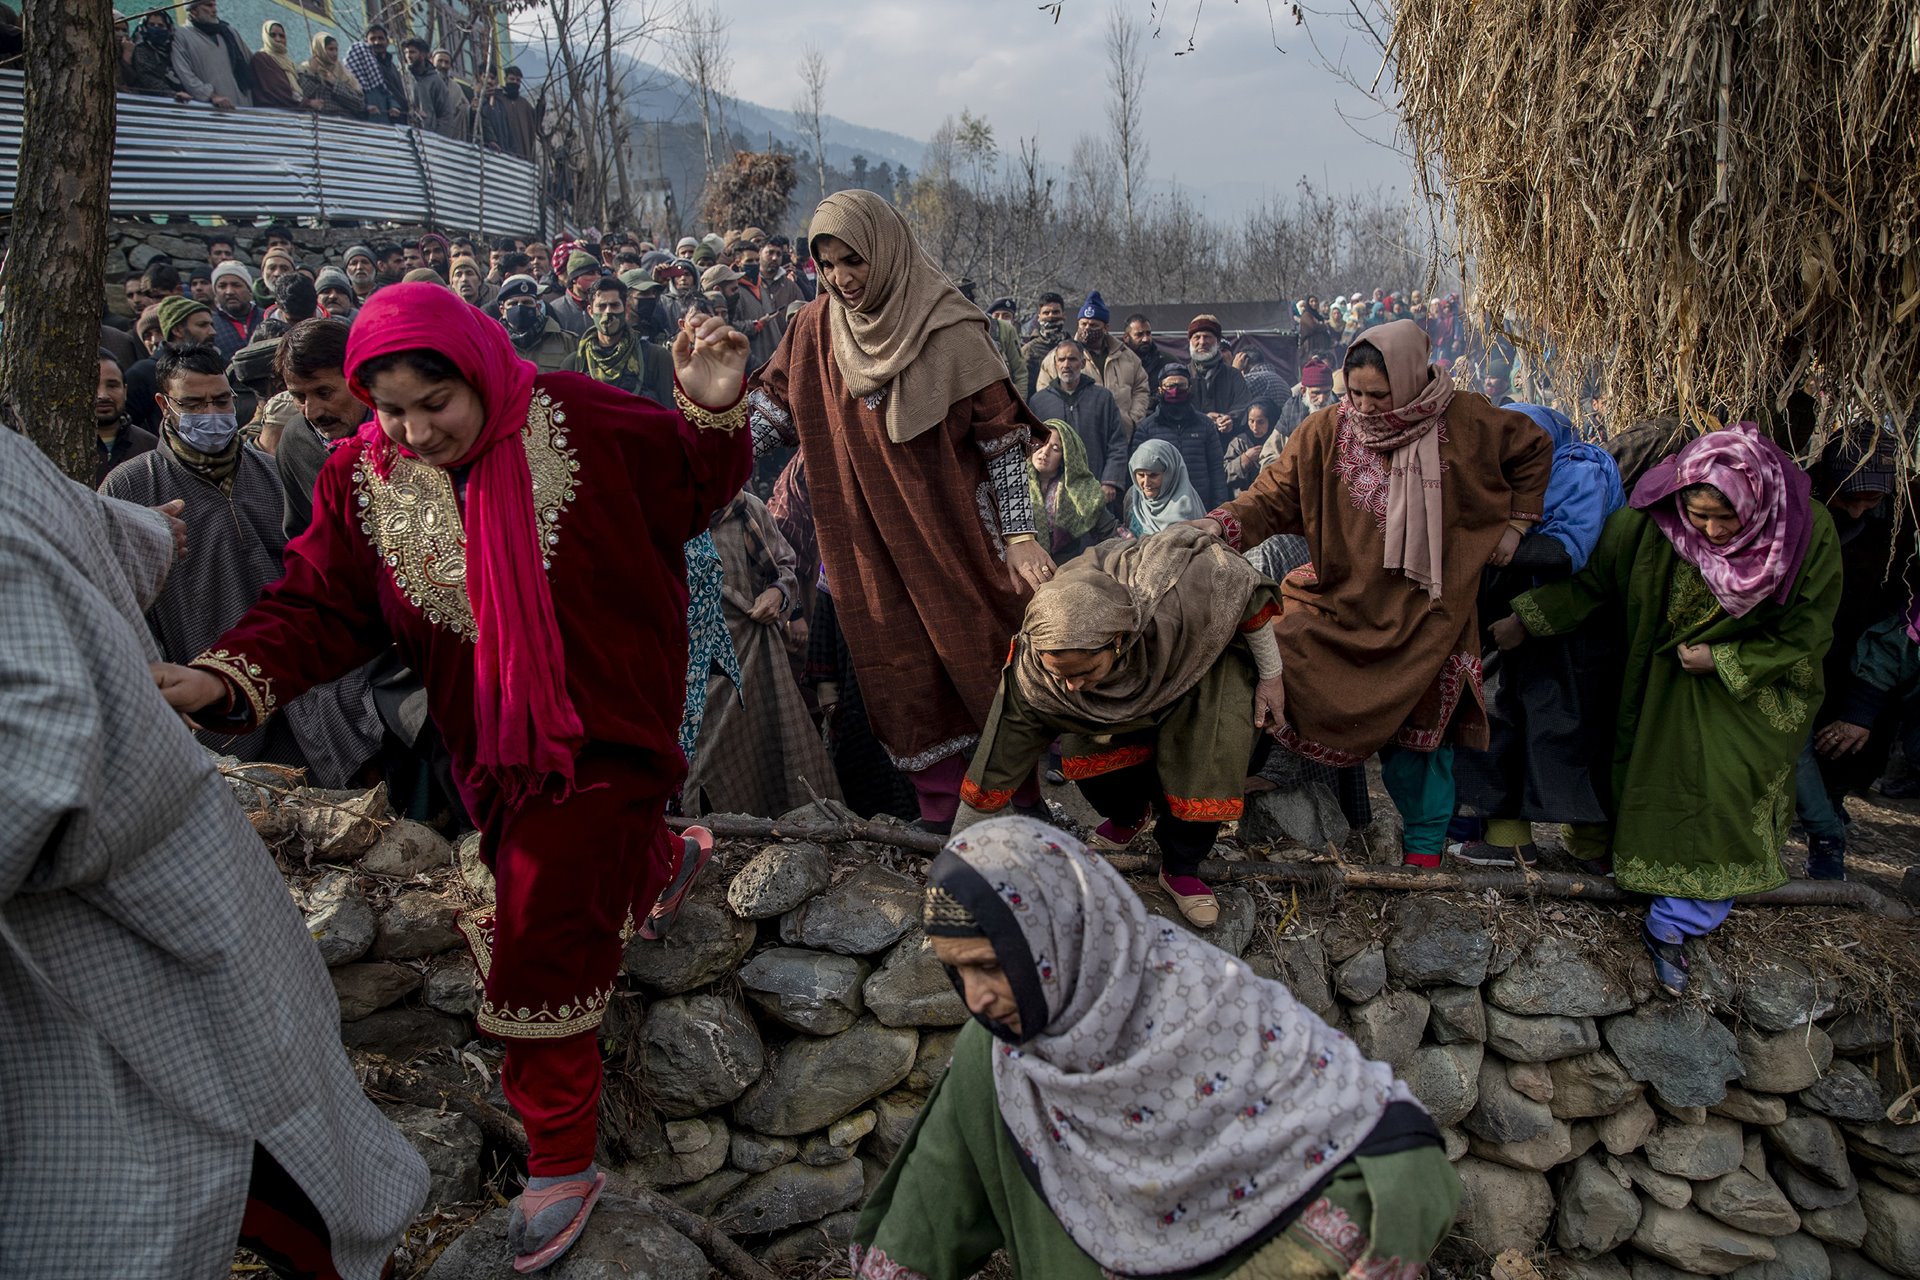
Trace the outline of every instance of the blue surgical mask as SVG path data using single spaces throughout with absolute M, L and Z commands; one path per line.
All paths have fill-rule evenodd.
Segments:
M 205 412 L 195 413 L 180 413 L 177 417 L 174 429 L 184 443 L 199 453 L 212 455 L 224 452 L 233 440 L 238 430 L 237 414 L 230 411 L 222 413 Z

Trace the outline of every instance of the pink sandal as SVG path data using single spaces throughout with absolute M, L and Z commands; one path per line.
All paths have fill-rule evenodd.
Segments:
M 530 1223 L 539 1213 L 555 1202 L 575 1198 L 582 1198 L 581 1207 L 569 1223 L 536 1252 L 516 1256 L 512 1264 L 516 1273 L 525 1274 L 543 1270 L 559 1259 L 579 1238 L 606 1184 L 606 1173 L 598 1172 L 592 1180 L 580 1179 L 563 1182 L 538 1190 L 524 1190 L 516 1200 L 523 1218 Z
M 653 941 L 665 937 L 677 918 L 688 894 L 713 855 L 714 835 L 703 826 L 690 826 L 681 833 L 684 840 L 683 856 L 674 877 L 663 890 L 638 930 L 638 936 L 644 940 Z

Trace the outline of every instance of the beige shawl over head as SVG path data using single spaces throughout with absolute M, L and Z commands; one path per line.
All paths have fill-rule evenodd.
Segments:
M 1026 614 L 1013 674 L 1021 695 L 1038 710 L 1094 723 L 1117 724 L 1137 720 L 1173 703 L 1199 683 L 1237 633 L 1250 599 L 1266 579 L 1243 557 L 1230 551 L 1222 542 L 1190 526 L 1178 525 L 1145 539 L 1108 541 L 1077 557 L 1036 590 Z M 1120 636 L 1115 668 L 1100 685 L 1070 690 L 1040 662 L 1041 652 L 1113 646 Z
M 871 266 L 865 291 L 856 306 L 849 306 L 821 279 L 833 301 L 830 316 L 833 355 L 854 397 L 866 397 L 886 389 L 885 418 L 890 440 L 904 444 L 942 422 L 953 404 L 1007 377 L 1008 369 L 989 335 L 985 314 L 962 296 L 918 246 L 903 218 L 891 204 L 871 192 L 849 189 L 830 196 L 818 207 L 810 226 L 810 247 L 825 235 L 845 242 Z
M 1384 568 L 1400 571 L 1436 603 L 1442 594 L 1444 514 L 1439 424 L 1454 392 L 1450 380 L 1430 363 L 1430 337 L 1414 320 L 1401 320 L 1366 330 L 1355 345 L 1368 344 L 1380 351 L 1386 365 L 1392 408 L 1381 414 L 1363 414 L 1343 402 L 1340 421 L 1353 430 L 1364 447 L 1389 456 L 1388 510 L 1386 515 Z

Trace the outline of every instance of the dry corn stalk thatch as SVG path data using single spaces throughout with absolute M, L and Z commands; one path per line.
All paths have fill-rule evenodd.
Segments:
M 1594 363 L 1608 372 L 1609 420 L 1624 424 L 1653 413 L 1678 412 L 1698 424 L 1716 404 L 1743 414 L 1776 409 L 1818 369 L 1831 395 L 1825 428 L 1854 415 L 1894 418 L 1911 462 L 1920 382 L 1920 0 L 1871 0 L 1838 6 L 1815 0 L 1479 0 L 1465 8 L 1438 0 L 1398 0 L 1392 38 L 1402 114 L 1432 196 L 1445 189 L 1485 313 L 1517 315 L 1523 329 L 1554 347 L 1557 360 Z

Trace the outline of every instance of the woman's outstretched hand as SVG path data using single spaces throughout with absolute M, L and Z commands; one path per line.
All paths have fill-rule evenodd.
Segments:
M 193 713 L 224 702 L 229 694 L 225 683 L 207 671 L 169 663 L 152 663 L 149 668 L 157 687 L 168 704 L 186 720 L 190 727 L 199 728 L 190 717 Z
M 1051 556 L 1033 540 L 1028 540 L 1007 547 L 1006 561 L 1014 589 L 1021 595 L 1028 595 L 1052 579 L 1055 572 L 1055 566 Z
M 691 329 L 684 327 L 674 340 L 672 351 L 676 378 L 682 391 L 699 406 L 717 409 L 730 407 L 738 401 L 747 369 L 750 347 L 748 338 L 719 317 L 705 316 Z
M 1213 537 L 1222 539 L 1226 537 L 1224 527 L 1218 519 L 1211 517 L 1203 517 L 1183 522 L 1188 525 L 1196 528 Z
M 1490 628 L 1491 635 L 1500 650 L 1509 651 L 1518 648 L 1528 637 L 1528 632 L 1517 616 L 1511 614 L 1495 623 Z

